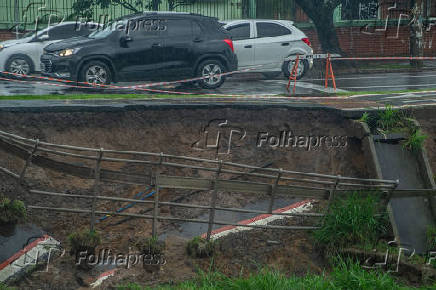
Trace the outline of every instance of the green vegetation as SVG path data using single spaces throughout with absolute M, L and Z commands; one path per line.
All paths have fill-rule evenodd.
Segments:
M 383 110 L 379 110 L 375 113 L 371 113 L 365 112 L 358 121 L 365 122 L 373 133 L 385 135 L 391 133 L 405 133 L 406 139 L 403 143 L 404 148 L 413 152 L 419 152 L 422 148 L 427 137 L 416 125 L 410 113 L 406 111 L 398 110 L 393 108 L 392 105 L 387 105 Z
M 101 239 L 99 233 L 96 231 L 83 230 L 81 231 L 77 231 L 72 233 L 68 236 L 68 240 L 70 244 L 71 248 L 71 253 L 76 255 L 81 252 L 84 251 L 88 251 L 89 254 L 93 254 L 95 252 L 95 248 L 101 243 Z
M 147 255 L 159 255 L 163 253 L 165 249 L 165 243 L 163 242 L 158 241 L 158 237 L 149 237 L 151 238 L 147 238 L 139 239 L 139 240 L 135 242 L 135 245 L 140 252 Z
M 430 250 L 436 251 L 436 226 L 429 226 L 426 232 L 427 240 L 427 249 Z
M 417 152 L 423 148 L 424 143 L 428 136 L 422 133 L 420 129 L 417 129 L 408 136 L 407 140 L 403 143 L 403 147 L 411 151 L 416 152 Z
M 389 222 L 386 214 L 380 215 L 381 207 L 377 192 L 368 192 L 368 194 L 361 192 L 355 192 L 345 198 L 337 198 L 331 205 L 329 211 L 323 219 L 322 227 L 314 232 L 314 237 L 317 244 L 326 248 L 328 252 L 335 252 L 339 249 L 356 245 L 362 247 L 374 246 L 377 242 L 378 237 L 388 231 Z
M 380 289 L 410 289 L 410 287 L 406 287 L 397 282 L 391 275 L 385 272 L 364 270 L 358 263 L 353 261 L 337 259 L 336 265 L 330 274 L 315 275 L 311 274 L 302 277 L 296 276 L 288 277 L 274 270 L 269 269 L 265 269 L 254 275 L 252 275 L 247 278 L 241 277 L 232 279 L 220 273 L 214 272 L 205 273 L 201 272 L 195 280 L 184 282 L 178 285 L 172 286 L 161 286 L 154 289 L 190 289 L 219 290 L 224 289 L 228 290 L 253 289 L 274 290 L 305 289 L 310 290 L 314 289 L 319 290 L 337 290 L 341 289 L 346 290 L 351 289 L 355 290 Z M 150 289 L 134 283 L 118 286 L 117 289 L 124 290 L 128 290 Z M 414 289 L 433 289 L 432 288 L 416 288 Z
M 104 99 L 112 99 L 110 100 L 119 99 L 174 99 L 197 98 L 219 97 L 214 96 L 191 94 L 186 95 L 174 94 L 145 94 L 139 93 L 137 94 L 74 94 L 62 95 L 58 94 L 48 95 L 22 95 L 0 96 L 0 101 L 3 100 L 81 100 Z M 219 96 L 220 97 L 224 97 L 227 98 L 227 96 Z
M 196 237 L 187 243 L 187 252 L 189 256 L 200 258 L 209 257 L 213 255 L 215 249 L 216 243 L 213 241 L 208 241 L 205 239 L 200 237 Z
M 25 206 L 23 202 L 19 200 L 15 200 L 11 201 L 8 197 L 0 196 L 0 225 L 3 224 L 14 224 L 25 219 L 26 217 L 26 210 Z

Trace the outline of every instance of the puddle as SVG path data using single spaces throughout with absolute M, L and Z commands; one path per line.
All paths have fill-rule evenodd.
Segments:
M 169 236 L 178 236 L 189 239 L 207 232 L 208 224 L 187 222 L 185 223 L 179 223 L 179 230 L 173 230 L 165 233 L 159 236 L 159 240 L 164 240 Z M 261 215 L 256 213 L 246 213 L 232 212 L 220 210 L 217 210 L 215 214 L 215 220 L 227 222 L 235 223 Z M 287 198 L 283 197 L 281 198 L 276 198 L 274 202 L 274 210 L 279 209 L 293 204 L 298 202 L 303 199 L 297 198 Z M 243 209 L 256 210 L 263 211 L 267 211 L 269 204 L 269 199 L 265 200 L 262 200 L 252 203 L 247 204 Z M 209 216 L 208 212 L 196 218 L 197 219 L 208 220 Z M 214 225 L 213 230 L 223 227 L 223 225 Z
M 44 233 L 41 229 L 36 226 L 32 224 L 22 224 L 13 226 L 9 225 L 0 227 L 0 264 L 6 260 L 13 255 L 22 249 L 29 243 L 42 236 Z

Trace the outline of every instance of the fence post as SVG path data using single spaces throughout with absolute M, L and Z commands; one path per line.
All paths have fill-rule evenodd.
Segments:
M 100 174 L 101 162 L 103 155 L 103 148 L 100 148 L 100 151 L 99 151 L 95 169 L 94 174 L 94 184 L 92 190 L 93 197 L 91 207 L 91 215 L 90 232 L 94 231 L 95 221 L 96 198 L 96 197 L 100 181 Z
M 158 171 L 154 179 L 154 184 L 156 192 L 155 191 L 154 198 L 153 216 L 152 227 L 152 236 L 153 238 L 157 238 L 158 219 L 159 211 L 159 184 L 158 177 L 161 172 L 161 166 L 163 162 L 164 156 L 163 152 L 160 153 L 160 158 L 157 171 Z
M 339 182 L 340 182 L 341 176 L 342 175 L 337 175 L 337 177 L 334 186 L 329 191 L 329 197 L 327 209 L 327 214 L 330 210 L 330 207 L 335 195 L 335 191 L 337 190 Z
M 37 139 L 35 143 L 34 147 L 31 152 L 25 163 L 25 164 L 20 174 L 20 176 L 19 178 L 21 183 L 23 181 L 26 171 L 29 165 L 31 164 L 33 157 L 35 154 L 38 148 L 39 144 L 39 139 Z
M 272 214 L 274 202 L 275 196 L 275 192 L 282 174 L 283 169 L 281 167 L 280 169 L 274 184 L 271 187 L 270 197 L 269 210 L 268 210 L 270 214 Z
M 215 214 L 215 210 L 217 198 L 217 181 L 221 172 L 223 162 L 221 159 L 218 167 L 215 178 L 212 182 L 212 189 L 213 189 L 212 193 L 211 204 L 211 208 L 209 212 L 209 219 L 207 235 L 207 241 L 210 241 L 212 230 L 214 224 Z

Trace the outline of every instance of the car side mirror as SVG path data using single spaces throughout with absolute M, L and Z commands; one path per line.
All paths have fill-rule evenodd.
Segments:
M 127 43 L 133 41 L 133 38 L 129 36 L 122 36 L 120 39 L 120 46 L 123 47 L 127 47 Z

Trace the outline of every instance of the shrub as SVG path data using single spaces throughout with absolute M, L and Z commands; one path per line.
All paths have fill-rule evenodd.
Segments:
M 146 238 L 140 239 L 134 243 L 136 244 L 135 245 L 140 252 L 147 255 L 158 255 L 163 254 L 163 253 L 165 249 L 165 243 L 160 241 L 159 241 L 157 237 L 149 237 L 151 238 Z
M 11 201 L 9 198 L 5 197 L 0 197 L 0 224 L 3 224 L 16 223 L 20 221 L 25 219 L 26 215 L 26 210 L 25 206 L 23 202 L 19 200 L 15 200 Z
M 403 147 L 413 152 L 417 152 L 421 150 L 425 141 L 427 137 L 427 135 L 423 134 L 422 133 L 420 129 L 417 129 L 410 133 L 406 141 L 403 143 Z
M 375 245 L 379 236 L 387 232 L 389 223 L 386 213 L 382 215 L 377 215 L 380 207 L 378 193 L 376 192 L 355 192 L 345 198 L 339 198 L 333 201 L 329 211 L 323 219 L 322 227 L 314 232 L 315 239 L 318 244 L 334 251 L 342 247 L 348 247 L 353 245 L 366 246 L 371 246 Z M 366 197 L 361 196 L 366 193 Z
M 427 242 L 427 249 L 430 251 L 436 251 L 436 226 L 432 226 L 428 227 L 426 232 Z
M 95 252 L 95 248 L 101 243 L 101 239 L 99 233 L 96 231 L 81 230 L 83 231 L 77 231 L 72 233 L 68 236 L 68 240 L 70 244 L 71 248 L 71 253 L 76 255 L 82 251 L 87 251 L 91 254 Z
M 213 241 L 208 241 L 205 239 L 200 237 L 196 237 L 187 243 L 187 252 L 189 256 L 201 258 L 208 257 L 212 256 L 214 252 L 215 248 L 215 242 Z

